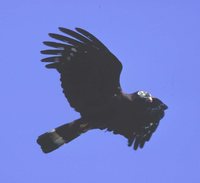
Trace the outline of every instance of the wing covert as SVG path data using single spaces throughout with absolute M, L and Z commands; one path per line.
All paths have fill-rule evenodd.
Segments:
M 48 68 L 56 68 L 61 75 L 61 83 L 63 91 L 71 106 L 81 113 L 87 112 L 88 109 L 104 104 L 110 100 L 112 96 L 120 92 L 121 91 L 120 84 L 120 75 L 122 68 L 120 61 L 94 36 L 90 33 L 80 28 L 76 28 L 76 31 L 64 28 L 60 28 L 58 29 L 66 35 L 54 34 L 50 33 L 49 36 L 57 40 L 56 42 L 50 41 L 46 41 L 43 43 L 53 49 L 44 50 L 40 52 L 43 54 L 54 55 L 49 57 L 42 59 L 42 62 L 49 62 L 46 66 Z

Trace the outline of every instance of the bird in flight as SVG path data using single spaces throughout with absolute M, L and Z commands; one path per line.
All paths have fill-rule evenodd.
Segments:
M 49 41 L 42 42 L 47 46 L 51 47 L 51 49 L 41 51 L 42 54 L 50 55 L 49 57 L 42 59 L 42 62 L 48 63 L 45 67 L 55 69 L 60 73 L 60 79 L 63 92 L 69 103 L 76 111 L 80 113 L 81 118 L 65 124 L 39 136 L 36 142 L 40 145 L 43 152 L 48 153 L 71 141 L 87 131 L 94 129 L 106 130 L 123 136 L 128 139 L 128 146 L 132 146 L 136 151 L 138 148 L 143 148 L 145 142 L 149 141 L 152 135 L 158 127 L 160 121 L 164 116 L 164 112 L 168 107 L 162 101 L 145 91 L 140 90 L 130 94 L 124 93 L 120 85 L 120 75 L 122 68 L 122 64 L 109 50 L 106 46 L 93 35 L 84 29 L 78 28 L 72 30 L 60 27 L 59 30 L 63 33 L 62 35 L 58 34 L 50 33 L 49 36 L 57 41 L 53 42 Z

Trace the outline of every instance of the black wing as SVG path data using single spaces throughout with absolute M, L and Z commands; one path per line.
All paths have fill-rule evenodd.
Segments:
M 168 107 L 162 101 L 157 98 L 153 98 L 153 102 L 150 102 L 146 103 L 145 108 L 146 108 L 143 113 L 143 119 L 140 121 L 139 128 L 126 138 L 128 138 L 128 144 L 130 147 L 133 143 L 135 151 L 138 147 L 143 148 L 143 147 L 147 141 L 149 141 L 153 134 L 156 130 L 159 125 L 160 120 L 164 117 L 164 112 Z
M 44 54 L 54 55 L 54 56 L 42 59 L 43 62 L 49 62 L 51 63 L 45 66 L 48 68 L 56 68 L 60 72 L 63 91 L 71 106 L 81 113 L 86 113 L 92 108 L 100 105 L 105 104 L 109 101 L 111 97 L 121 91 L 119 79 L 122 68 L 120 61 L 104 46 L 98 39 L 88 32 L 80 28 L 76 28 L 76 32 L 65 28 L 59 28 L 59 30 L 68 36 L 50 33 L 49 36 L 62 42 L 44 42 L 45 45 L 55 48 L 53 49 L 40 51 Z

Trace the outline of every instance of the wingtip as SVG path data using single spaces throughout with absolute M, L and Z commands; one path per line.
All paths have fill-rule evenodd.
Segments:
M 49 69 L 58 69 L 59 66 L 57 65 L 60 63 L 53 63 L 45 65 L 46 68 Z
M 84 31 L 86 31 L 84 29 L 79 27 L 75 27 L 75 30 L 79 32 Z
M 62 27 L 58 27 L 59 31 L 64 32 L 62 31 L 67 29 L 63 27 Z
M 47 46 L 49 46 L 49 41 L 43 41 L 42 43 Z
M 40 52 L 41 54 L 45 54 L 45 50 L 41 50 Z
M 51 38 L 55 38 L 56 36 L 56 34 L 54 33 L 48 33 L 48 34 Z
M 48 59 L 50 58 L 45 58 L 41 59 L 41 62 L 49 62 Z M 42 54 L 43 54 L 43 53 L 42 52 Z
M 64 27 L 60 27 L 58 28 L 61 32 L 66 33 L 68 34 L 68 33 L 71 34 L 69 33 L 75 32 L 73 29 L 69 29 Z M 74 28 L 75 30 L 77 29 L 75 28 Z M 79 28 L 78 27 L 78 29 L 79 29 Z

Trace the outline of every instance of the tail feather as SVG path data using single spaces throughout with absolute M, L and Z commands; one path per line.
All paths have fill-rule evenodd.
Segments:
M 89 130 L 89 126 L 86 122 L 85 124 L 81 119 L 79 119 L 69 123 L 68 123 L 57 128 L 49 132 L 43 134 L 38 137 L 37 142 L 41 147 L 41 148 L 44 153 L 48 153 L 53 151 L 55 150 L 66 143 L 70 142 L 71 141 L 79 136 L 83 133 Z

